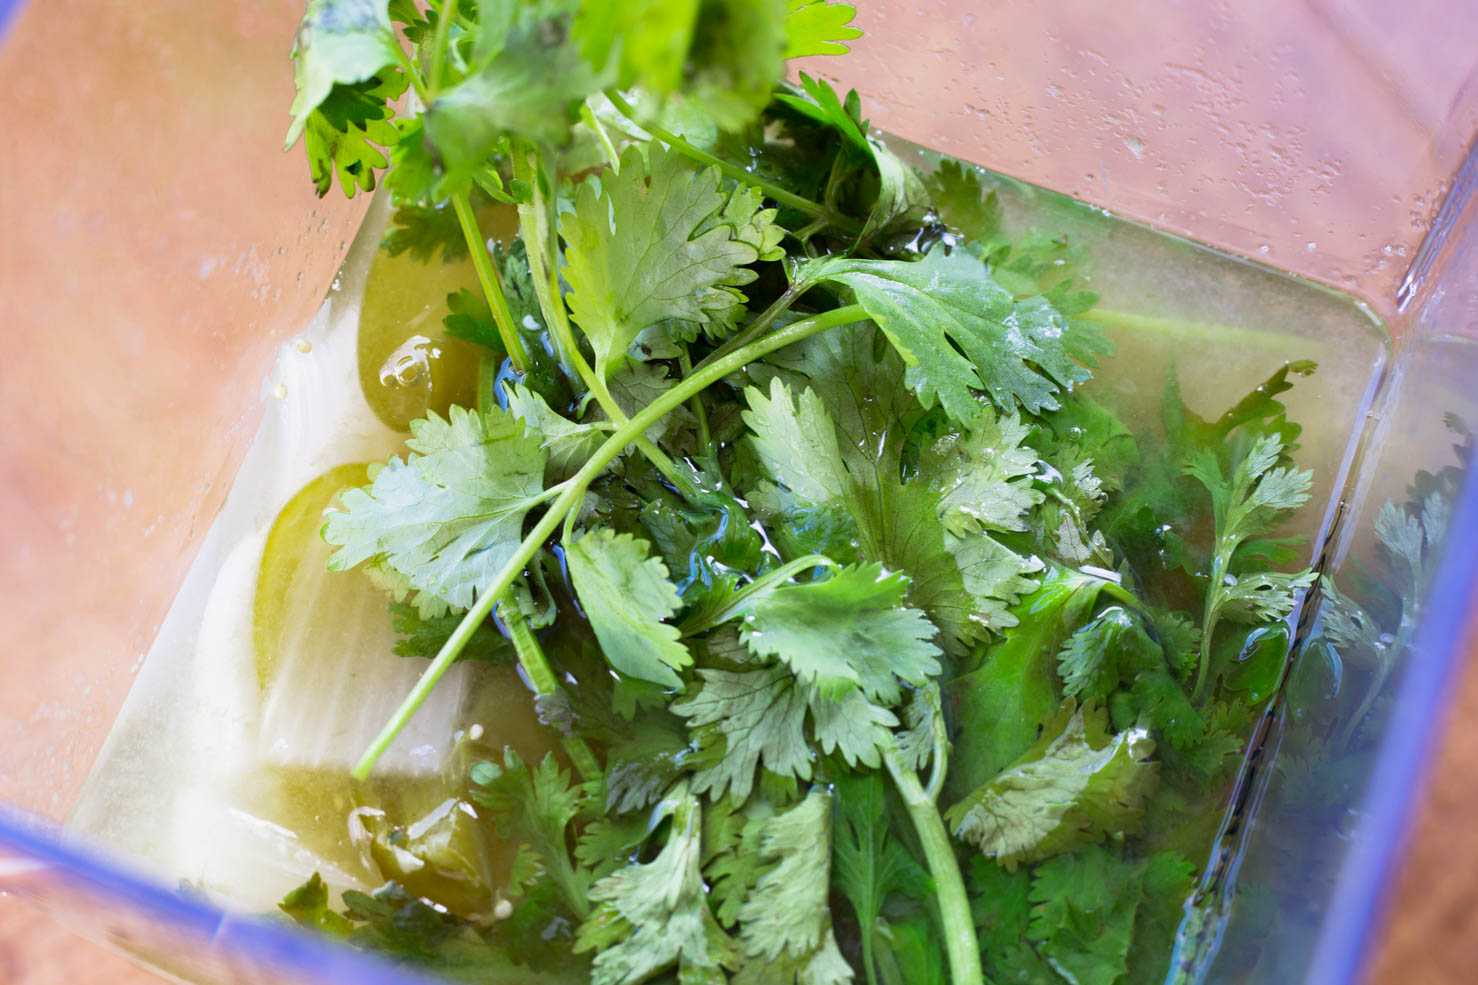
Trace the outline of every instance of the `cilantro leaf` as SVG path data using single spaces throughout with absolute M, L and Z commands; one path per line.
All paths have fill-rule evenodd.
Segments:
M 805 738 L 805 717 L 809 698 L 785 667 L 772 666 L 752 671 L 699 669 L 700 685 L 670 707 L 674 713 L 689 720 L 701 765 L 693 780 L 693 791 L 717 799 L 727 790 L 742 803 L 753 788 L 755 767 L 761 765 L 773 774 L 810 779 L 812 755 Z
M 831 854 L 832 797 L 817 786 L 796 806 L 765 821 L 758 853 L 771 867 L 760 877 L 738 910 L 740 945 L 748 956 L 774 962 L 782 957 L 815 962 L 822 950 L 837 951 L 828 908 Z
M 570 576 L 588 619 L 612 668 L 631 677 L 674 689 L 683 683 L 676 672 L 692 664 L 692 657 L 680 641 L 677 627 L 663 622 L 675 613 L 681 601 L 661 559 L 648 555 L 649 544 L 628 534 L 619 534 L 608 528 L 588 533 L 565 548 Z
M 783 955 L 774 963 L 758 958 L 748 958 L 730 980 L 735 985 L 848 985 L 853 981 L 854 973 L 839 949 L 833 936 L 829 933 L 823 945 L 811 954 L 801 957 Z
M 1006 607 L 1034 583 L 1024 576 L 1041 566 L 1035 559 L 1019 557 L 983 532 L 951 534 L 942 515 L 962 509 L 960 500 L 944 506 L 950 480 L 923 471 L 905 482 L 903 453 L 906 440 L 924 412 L 901 386 L 902 363 L 886 349 L 878 356 L 869 326 L 847 326 L 816 336 L 773 357 L 779 373 L 770 381 L 768 397 L 753 387 L 745 393 L 750 406 L 743 418 L 753 432 L 751 447 L 767 479 L 749 492 L 749 500 L 760 513 L 781 518 L 785 545 L 790 550 L 830 553 L 838 559 L 880 562 L 911 577 L 907 602 L 922 609 L 942 631 L 946 650 L 960 651 L 992 629 L 1012 624 Z M 814 394 L 796 401 L 779 372 L 804 383 Z M 802 434 L 804 455 L 791 454 L 785 442 Z M 813 531 L 827 534 L 824 543 L 806 539 Z
M 569 773 L 560 767 L 551 754 L 547 754 L 532 771 L 512 748 L 504 748 L 502 765 L 485 761 L 473 764 L 470 771 L 471 795 L 476 802 L 494 812 L 494 820 L 501 838 L 522 840 L 530 846 L 571 912 L 582 917 L 589 911 L 590 876 L 588 872 L 572 862 L 567 842 L 569 824 L 582 809 L 584 797 L 579 788 L 572 786 Z
M 1153 674 L 1136 681 L 1135 695 L 1151 722 L 1171 740 L 1169 746 L 1162 746 L 1159 750 L 1165 766 L 1209 787 L 1238 764 L 1247 745 L 1248 705 L 1243 702 L 1216 702 L 1203 711 L 1196 711 L 1182 694 L 1178 700 Z M 1185 717 L 1190 724 L 1184 727 L 1180 739 L 1189 739 L 1178 746 L 1175 724 L 1164 721 L 1167 713 Z M 1172 698 L 1162 708 L 1156 708 L 1156 689 L 1161 689 Z M 1200 735 L 1193 734 L 1199 722 Z M 1193 715 L 1184 716 L 1188 706 Z
M 955 754 L 951 761 L 949 786 L 959 797 L 979 787 L 1029 750 L 1037 739 L 1039 728 L 1057 712 L 1060 702 L 1054 670 L 1054 656 L 1060 644 L 1091 612 L 1104 585 L 1100 579 L 1059 568 L 1045 578 L 1041 587 L 1013 608 L 1019 622 L 986 651 L 980 665 L 945 685 L 957 726 Z
M 1070 976 L 1070 980 L 1088 985 L 1112 985 L 1125 973 L 1140 896 L 1138 867 L 1123 864 L 1099 846 L 1089 846 L 1080 852 L 1048 861 L 1036 869 L 1030 897 L 1035 905 L 1028 935 L 1040 943 L 1045 956 Z
M 327 885 L 318 873 L 314 872 L 307 882 L 288 893 L 278 905 L 279 909 L 300 925 L 335 936 L 346 936 L 353 928 L 353 923 L 331 909 Z
M 941 744 L 939 737 L 944 728 L 944 712 L 941 692 L 937 682 L 931 681 L 924 686 L 913 691 L 903 709 L 902 717 L 904 728 L 896 734 L 897 753 L 900 762 L 916 772 L 922 770 L 936 755 L 948 757 L 953 748 L 946 738 Z
M 1025 443 L 1029 430 L 1014 411 L 1001 416 L 986 406 L 975 415 L 967 432 L 946 435 L 932 444 L 920 462 L 920 468 L 933 473 L 945 490 L 940 506 L 940 516 L 950 533 L 959 537 L 978 530 L 1023 531 L 1029 529 L 1025 514 L 1044 499 L 1043 494 L 1032 487 L 1038 459 L 1036 451 Z
M 880 564 L 847 567 L 826 580 L 778 587 L 747 607 L 740 636 L 755 654 L 780 657 L 804 684 L 814 686 L 823 698 L 838 699 L 855 687 L 869 698 L 891 707 L 901 700 L 899 679 L 918 687 L 940 671 L 938 648 L 928 641 L 936 631 L 920 611 L 900 605 L 908 583 L 902 574 L 885 574 Z
M 659 808 L 672 814 L 672 824 L 666 844 L 651 862 L 630 864 L 595 883 L 589 894 L 598 907 L 579 929 L 575 951 L 596 950 L 591 977 L 592 985 L 633 985 L 676 963 L 681 982 L 722 983 L 722 968 L 738 966 L 735 948 L 710 911 L 699 865 L 701 850 L 701 814 L 697 799 L 681 789 Z
M 789 11 L 786 23 L 787 46 L 783 55 L 786 59 L 811 55 L 838 55 L 847 53 L 848 47 L 842 42 L 862 37 L 862 31 L 849 25 L 855 15 L 855 8 L 846 3 L 830 3 L 825 0 L 789 0 Z
M 666 318 L 708 326 L 746 300 L 738 288 L 758 276 L 747 267 L 759 259 L 779 259 L 782 230 L 774 224 L 774 210 L 761 210 L 759 192 L 741 187 L 723 191 L 717 168 L 695 172 L 677 153 L 650 148 L 650 169 L 644 166 L 642 152 L 633 146 L 623 154 L 620 175 L 605 171 L 600 182 L 583 181 L 576 193 L 573 210 L 561 216 L 560 234 L 565 241 L 570 310 L 594 349 L 598 372 L 607 377 L 626 360 L 627 350 L 644 328 Z
M 319 105 L 309 113 L 304 131 L 304 142 L 312 179 L 319 198 L 327 195 L 336 174 L 345 196 L 352 198 L 358 190 L 372 191 L 376 185 L 376 172 L 386 167 L 388 160 L 383 149 L 398 145 L 400 132 L 389 101 L 399 97 L 408 84 L 405 76 L 397 71 L 386 71 L 361 82 L 336 84 Z
M 917 225 L 928 205 L 928 194 L 918 173 L 883 144 L 866 136 L 868 124 L 860 119 L 860 102 L 854 89 L 850 90 L 845 105 L 828 82 L 802 72 L 799 77 L 802 96 L 783 91 L 775 93 L 777 101 L 820 123 L 836 128 L 842 135 L 847 156 L 870 164 L 877 175 L 877 192 L 868 211 L 868 217 L 858 237 L 858 243 L 865 243 L 875 234 L 893 225 Z
M 607 755 L 603 778 L 606 792 L 605 806 L 608 811 L 620 814 L 638 810 L 656 802 L 679 776 L 681 756 L 688 750 L 686 734 L 670 716 L 641 718 L 633 724 L 633 735 L 611 744 Z
M 996 281 L 985 264 L 967 252 L 935 247 L 916 262 L 825 257 L 802 264 L 797 275 L 803 284 L 834 283 L 850 288 L 907 364 L 906 380 L 927 409 L 937 400 L 954 419 L 968 424 L 979 411 L 972 392 L 983 389 L 1000 408 L 1011 410 L 1017 401 L 1031 413 L 1058 407 L 1057 392 L 1088 380 L 1095 354 L 1108 351 L 1097 330 L 1080 321 L 1072 321 L 1044 296 L 1016 299 Z
M 737 926 L 739 910 L 751 888 L 770 867 L 761 856 L 760 847 L 766 823 L 775 813 L 774 805 L 765 798 L 752 798 L 741 804 L 733 797 L 724 797 L 710 803 L 704 817 L 704 870 L 711 883 L 710 893 L 717 919 L 725 927 Z
M 1207 725 L 1205 720 L 1192 704 L 1180 686 L 1169 673 L 1162 670 L 1141 675 L 1132 683 L 1133 694 L 1151 725 L 1163 733 L 1175 749 L 1185 749 L 1201 741 L 1206 734 Z
M 945 160 L 928 178 L 926 184 L 935 210 L 947 225 L 971 241 L 985 244 L 987 253 L 1006 243 L 1001 233 L 1003 211 L 997 193 L 984 191 L 979 170 L 954 160 Z
M 1311 362 L 1286 363 L 1218 419 L 1206 422 L 1185 406 L 1173 364 L 1167 371 L 1161 412 L 1166 441 L 1157 449 L 1144 448 L 1138 467 L 1129 468 L 1122 487 L 1126 492 L 1107 505 L 1097 525 L 1134 569 L 1145 571 L 1182 569 L 1191 574 L 1211 566 L 1197 556 L 1183 538 L 1204 510 L 1204 487 L 1188 475 L 1187 467 L 1210 451 L 1224 465 L 1235 470 L 1236 462 L 1260 436 L 1275 436 L 1287 453 L 1300 429 L 1286 420 L 1286 407 L 1275 397 L 1293 387 L 1288 374 L 1309 374 L 1316 368 Z
M 1143 729 L 1134 728 L 1110 737 L 1105 712 L 1089 704 L 1079 708 L 1070 698 L 1043 730 L 1042 737 L 1023 757 L 984 786 L 950 808 L 944 816 L 956 836 L 977 846 L 982 852 L 1010 869 L 1020 862 L 1050 858 L 1084 842 L 1122 834 L 1137 825 L 1143 802 L 1154 785 L 1154 766 L 1147 761 L 1155 746 Z
M 1068 564 L 1081 565 L 1095 560 L 1102 565 L 1113 566 L 1112 553 L 1102 531 L 1091 528 L 1090 523 L 1099 511 L 1106 497 L 1102 480 L 1096 474 L 1091 459 L 1073 462 L 1067 472 L 1057 471 L 1049 480 L 1051 492 L 1050 503 L 1039 515 L 1042 539 L 1057 559 Z M 1066 467 L 1072 459 L 1064 459 L 1059 463 Z
M 787 0 L 707 0 L 701 4 L 687 60 L 685 96 L 703 107 L 722 130 L 738 131 L 753 121 L 770 101 L 772 90 L 784 74 L 784 55 L 787 44 Z
M 1124 861 L 1101 846 L 1089 845 L 1074 853 L 1046 861 L 1034 871 L 1031 888 L 1032 916 L 1028 936 L 1057 970 L 1086 985 L 1113 985 L 1127 973 L 1131 959 L 1146 953 L 1165 955 L 1181 907 L 1192 888 L 1192 866 L 1173 853 L 1159 853 L 1137 862 Z M 1133 980 L 1158 980 L 1164 976 L 1164 969 L 1149 971 Z M 1153 945 L 1147 946 L 1146 938 L 1155 938 Z
M 420 262 L 431 262 L 439 253 L 443 262 L 451 262 L 468 257 L 466 241 L 455 213 L 450 207 L 422 205 L 410 202 L 398 206 L 392 216 L 390 226 L 382 240 L 381 247 L 385 254 L 392 257 L 407 253 Z
M 1273 432 L 1258 436 L 1246 454 L 1236 464 L 1228 478 L 1214 452 L 1202 449 L 1185 467 L 1185 472 L 1201 483 L 1211 495 L 1215 528 L 1215 541 L 1205 603 L 1202 634 L 1202 656 L 1195 689 L 1198 696 L 1208 680 L 1215 629 L 1222 617 L 1247 624 L 1283 619 L 1292 611 L 1294 591 L 1312 585 L 1315 575 L 1309 570 L 1295 574 L 1261 571 L 1239 573 L 1233 570 L 1248 539 L 1273 532 L 1282 514 L 1302 506 L 1308 499 L 1312 473 L 1277 464 L 1286 450 L 1280 436 Z
M 1161 649 L 1146 633 L 1139 619 L 1122 607 L 1112 605 L 1075 631 L 1066 641 L 1057 655 L 1064 694 L 1077 697 L 1085 696 L 1105 700 L 1115 689 L 1121 680 L 1133 681 L 1139 673 L 1158 669 L 1163 661 Z
M 308 882 L 289 893 L 279 907 L 300 925 L 343 940 L 356 949 L 371 952 L 397 964 L 422 969 L 455 981 L 473 983 L 507 979 L 539 985 L 569 980 L 565 972 L 548 973 L 527 968 L 515 961 L 505 948 L 493 942 L 475 924 L 420 899 L 392 881 L 371 894 L 348 890 L 343 895 L 344 911 L 341 915 L 330 910 L 326 885 L 316 873 Z
M 974 855 L 970 860 L 967 876 L 972 900 L 972 911 L 983 956 L 992 961 L 1024 939 L 1031 918 L 1030 892 L 1032 883 L 1027 869 L 1008 871 L 984 856 Z
M 534 388 L 508 383 L 505 387 L 509 412 L 526 421 L 531 429 L 543 436 L 542 447 L 548 455 L 548 477 L 553 481 L 561 481 L 576 472 L 602 443 L 607 435 L 606 430 L 596 424 L 574 422 L 554 411 Z
M 465 187 L 489 157 L 502 151 L 510 137 L 556 146 L 566 143 L 584 97 L 602 89 L 605 80 L 596 74 L 569 37 L 568 16 L 557 11 L 548 17 L 539 6 L 522 6 L 524 13 L 511 24 L 508 34 L 494 56 L 462 80 L 442 90 L 423 114 L 424 138 L 446 171 L 448 185 L 442 188 L 443 196 L 459 186 Z
M 336 85 L 362 83 L 396 61 L 396 44 L 388 11 L 388 0 L 310 0 L 299 28 L 292 52 L 296 93 L 290 110 L 293 120 L 286 137 L 285 149 L 291 148 L 308 124 L 310 115 L 324 103 Z
M 464 288 L 447 295 L 448 315 L 442 320 L 446 333 L 450 336 L 471 342 L 501 354 L 503 346 L 489 306 L 485 300 L 477 294 Z M 394 245 L 394 249 L 418 249 L 408 240 L 399 240 Z M 537 428 L 541 422 L 530 415 L 517 414 L 525 419 L 530 426 Z M 390 237 L 386 238 L 384 248 L 388 251 L 392 249 Z
M 850 475 L 839 446 L 837 430 L 822 398 L 812 389 L 805 389 L 793 404 L 789 388 L 777 376 L 771 382 L 768 396 L 754 387 L 745 390 L 748 408 L 743 418 L 753 433 L 751 441 L 757 457 L 767 468 L 771 478 L 789 491 L 797 500 L 816 505 L 826 505 L 843 499 L 848 492 Z
M 454 406 L 445 420 L 431 412 L 426 419 L 412 422 L 407 459 L 393 458 L 374 475 L 371 486 L 347 490 L 340 496 L 344 510 L 328 513 L 321 533 L 327 542 L 340 548 L 329 560 L 330 570 L 343 571 L 376 557 L 405 577 L 411 587 L 464 610 L 517 549 L 522 535 L 522 519 L 542 491 L 545 457 L 537 435 L 527 432 L 523 422 L 495 408 L 482 416 Z
M 873 769 L 881 766 L 883 753 L 895 742 L 892 731 L 900 722 L 891 712 L 867 700 L 858 690 L 847 691 L 838 701 L 811 693 L 810 705 L 816 742 L 825 754 L 839 753 L 849 766 L 863 765 Z
M 680 86 L 699 8 L 698 0 L 629 0 L 622 3 L 582 3 L 573 25 L 573 32 L 589 62 L 596 66 L 611 66 L 618 87 L 629 88 L 639 85 L 649 92 L 666 95 Z
M 775 96 L 777 101 L 814 121 L 835 128 L 844 139 L 849 150 L 871 160 L 875 149 L 867 140 L 868 122 L 860 119 L 860 100 L 855 90 L 850 90 L 845 104 L 827 81 L 800 72 L 800 91 L 809 99 L 796 95 L 791 91 L 778 91 Z
M 939 946 L 934 928 L 925 920 L 885 923 L 880 936 L 887 943 L 880 955 L 879 967 L 880 979 L 885 985 L 948 985 L 949 979 L 945 964 L 945 955 Z
M 834 781 L 838 806 L 832 853 L 833 879 L 837 887 L 851 904 L 864 940 L 864 954 L 870 956 L 876 948 L 880 918 L 886 901 L 895 894 L 914 899 L 925 899 L 932 890 L 932 883 L 926 872 L 889 833 L 883 779 L 877 773 L 863 775 L 843 774 Z

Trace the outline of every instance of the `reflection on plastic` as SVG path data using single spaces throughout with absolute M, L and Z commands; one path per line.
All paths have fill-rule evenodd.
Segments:
M 392 967 L 279 923 L 231 915 L 182 889 L 175 893 L 153 887 L 103 859 L 55 839 L 50 832 L 0 811 L 0 893 L 12 894 L 54 915 L 79 932 L 128 953 L 151 969 L 202 985 L 323 985 L 352 982 L 356 985 L 429 985 L 427 979 Z

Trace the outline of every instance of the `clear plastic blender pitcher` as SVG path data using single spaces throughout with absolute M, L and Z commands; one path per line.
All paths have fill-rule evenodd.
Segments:
M 408 974 L 180 894 L 121 856 L 58 836 L 190 565 L 197 557 L 262 415 L 274 356 L 317 311 L 366 211 L 366 199 L 314 198 L 300 157 L 278 152 L 293 88 L 287 54 L 302 5 L 115 4 L 61 0 L 13 10 L 0 55 L 10 153 L 0 191 L 0 286 L 8 350 L 0 401 L 12 425 L 0 439 L 0 510 L 8 542 L 2 580 L 10 631 L 0 711 L 0 889 L 26 898 L 82 932 L 191 982 L 392 982 Z M 1353 295 L 1384 321 L 1392 338 L 1364 420 L 1353 420 L 1342 488 L 1331 509 L 1325 573 L 1380 567 L 1373 521 L 1416 472 L 1452 465 L 1452 418 L 1478 421 L 1478 218 L 1470 144 L 1478 127 L 1478 10 L 1456 0 L 1393 5 L 1375 0 L 1196 2 L 873 3 L 858 11 L 865 34 L 848 57 L 801 66 L 858 88 L 878 129 Z M 1207 912 L 1226 918 L 1182 935 L 1182 968 L 1208 982 L 1346 982 L 1357 973 L 1465 631 L 1478 571 L 1478 485 L 1464 483 L 1420 592 L 1419 614 L 1353 723 L 1328 721 L 1322 703 L 1339 678 L 1328 650 L 1305 646 L 1249 751 L 1197 896 Z M 1342 769 L 1339 797 L 1310 806 L 1299 777 L 1322 770 L 1323 736 L 1355 727 L 1378 734 L 1377 752 Z M 1303 869 L 1279 865 L 1291 831 L 1318 861 Z

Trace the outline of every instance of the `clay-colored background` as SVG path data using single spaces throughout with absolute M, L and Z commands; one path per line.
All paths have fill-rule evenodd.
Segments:
M 295 0 L 230 3 L 35 0 L 0 53 L 0 122 L 10 150 L 0 172 L 0 307 L 7 361 L 0 373 L 0 419 L 16 423 L 0 436 L 0 595 L 6 607 L 8 685 L 0 691 L 0 798 L 59 819 L 125 694 L 138 660 L 223 494 L 259 411 L 259 381 L 273 350 L 317 306 L 363 203 L 313 199 L 300 153 L 276 154 L 292 89 L 286 54 L 301 5 Z M 866 2 L 858 23 L 870 31 L 852 59 L 813 65 L 871 94 L 869 115 L 882 128 L 1353 290 L 1389 314 L 1391 298 L 1473 130 L 1474 13 L 1464 0 L 1279 0 L 963 2 Z M 1478 964 L 1478 833 L 1473 775 L 1478 739 L 1478 672 L 1466 675 L 1376 968 L 1377 982 L 1469 983 Z M 0 985 L 156 982 L 39 918 L 11 899 L 0 899 Z

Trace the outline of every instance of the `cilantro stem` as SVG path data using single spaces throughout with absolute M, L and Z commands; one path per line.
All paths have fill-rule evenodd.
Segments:
M 613 88 L 604 93 L 615 108 L 637 126 L 646 131 L 679 153 L 701 164 L 715 167 L 732 179 L 759 189 L 767 197 L 809 216 L 825 219 L 842 228 L 853 229 L 849 220 L 836 214 L 822 205 L 760 178 L 741 167 L 726 161 L 693 145 L 681 137 L 653 122 L 639 118 L 636 109 Z
M 451 201 L 457 216 L 485 298 L 489 304 L 501 340 L 515 370 L 525 372 L 529 365 L 529 357 L 521 336 L 517 332 L 484 238 L 478 226 L 468 192 L 464 190 L 452 195 Z
M 885 754 L 884 759 L 919 838 L 930 874 L 935 882 L 937 903 L 945 947 L 949 957 L 952 985 L 984 985 L 983 973 L 970 903 L 951 841 L 935 802 L 921 784 L 916 773 L 903 764 L 895 747 Z
M 931 683 L 924 692 L 930 705 L 933 745 L 930 767 L 930 775 L 926 788 L 926 793 L 931 802 L 937 803 L 947 777 L 948 759 L 951 747 L 948 735 L 947 724 L 943 715 L 941 695 L 937 684 Z
M 1084 572 L 1080 570 L 1078 574 L 1086 574 L 1102 583 L 1100 590 L 1134 611 L 1143 615 L 1147 619 L 1153 615 L 1152 610 L 1141 600 L 1117 581 L 1089 572 Z
M 521 666 L 535 690 L 540 694 L 554 693 L 558 688 L 558 682 L 527 619 L 511 587 L 503 596 L 499 606 L 503 621 Z M 571 735 L 563 738 L 563 744 L 576 770 L 587 780 L 597 779 L 603 772 L 598 761 L 582 737 Z
M 662 394 L 618 429 L 595 451 L 567 485 L 475 602 L 401 704 L 352 769 L 351 776 L 363 781 L 462 651 L 477 628 L 570 511 L 582 500 L 589 485 L 614 459 L 646 429 L 695 394 L 764 355 L 830 328 L 867 319 L 861 305 L 849 305 L 794 323 L 701 368 Z
M 802 286 L 793 284 L 748 326 L 741 332 L 727 340 L 705 359 L 698 364 L 700 368 L 708 363 L 720 358 L 752 342 L 766 331 L 779 315 L 785 312 L 810 285 L 806 284 Z
M 678 470 L 676 463 L 649 438 L 644 434 L 640 434 L 632 441 L 637 448 L 669 483 L 673 485 L 685 498 L 692 499 L 699 492 L 690 477 Z M 611 394 L 601 374 L 590 369 L 581 357 L 577 366 L 585 364 L 585 372 L 590 374 L 586 381 L 600 406 L 618 427 L 625 425 L 630 419 Z
M 588 101 L 581 106 L 581 119 L 596 136 L 601 147 L 613 172 L 619 175 L 620 167 L 620 156 L 605 127 L 596 116 Z
M 579 376 L 575 361 L 582 358 L 573 338 L 559 283 L 556 224 L 556 204 L 542 154 L 531 144 L 521 141 L 513 145 L 511 155 L 515 178 L 529 187 L 529 199 L 518 204 L 520 233 L 530 267 L 534 289 L 545 323 L 552 335 L 562 363 L 569 374 Z
M 393 51 L 397 63 L 409 80 L 416 95 L 423 106 L 430 106 L 431 97 L 414 64 L 401 46 L 399 39 L 392 37 L 389 46 Z
M 812 554 L 791 561 L 767 573 L 734 594 L 725 605 L 714 612 L 683 623 L 680 628 L 683 637 L 697 635 L 725 622 L 737 615 L 757 597 L 766 594 L 775 587 L 797 574 L 812 568 L 823 566 L 833 568 L 841 567 L 834 561 L 824 555 Z
M 455 20 L 459 0 L 445 0 L 439 12 L 431 49 L 431 62 L 428 74 L 429 88 L 434 93 L 439 92 L 442 84 L 444 58 L 448 42 L 450 24 Z
M 703 456 L 711 452 L 712 438 L 706 408 L 702 400 L 701 394 L 695 394 L 688 403 L 695 417 L 697 426 L 697 440 L 698 454 Z M 684 377 L 691 375 L 692 369 L 692 362 L 688 352 L 685 347 L 679 354 L 679 366 Z
M 1213 636 L 1218 624 L 1225 591 L 1227 564 L 1219 551 L 1213 559 L 1205 604 L 1198 669 L 1192 691 L 1192 702 L 1200 701 L 1207 679 L 1211 661 Z
M 1338 742 L 1338 748 L 1347 749 L 1359 730 L 1375 701 L 1383 691 L 1395 661 L 1406 649 L 1417 620 L 1403 613 L 1398 630 L 1392 642 L 1378 656 L 1378 665 L 1373 679 L 1368 685 L 1361 702 L 1342 730 Z M 1407 598 L 1416 597 L 1408 594 Z
M 592 368 L 579 348 L 573 334 L 558 278 L 557 237 L 555 231 L 555 200 L 549 193 L 551 185 L 545 165 L 548 156 L 532 144 L 521 142 L 513 148 L 514 175 L 531 187 L 531 200 L 518 206 L 521 233 L 529 261 L 537 299 L 565 366 L 585 385 L 607 416 L 619 427 L 630 420 L 609 391 L 602 367 Z M 696 490 L 689 478 L 677 469 L 676 464 L 653 442 L 643 434 L 635 442 L 641 452 L 664 477 L 686 497 L 696 496 Z

